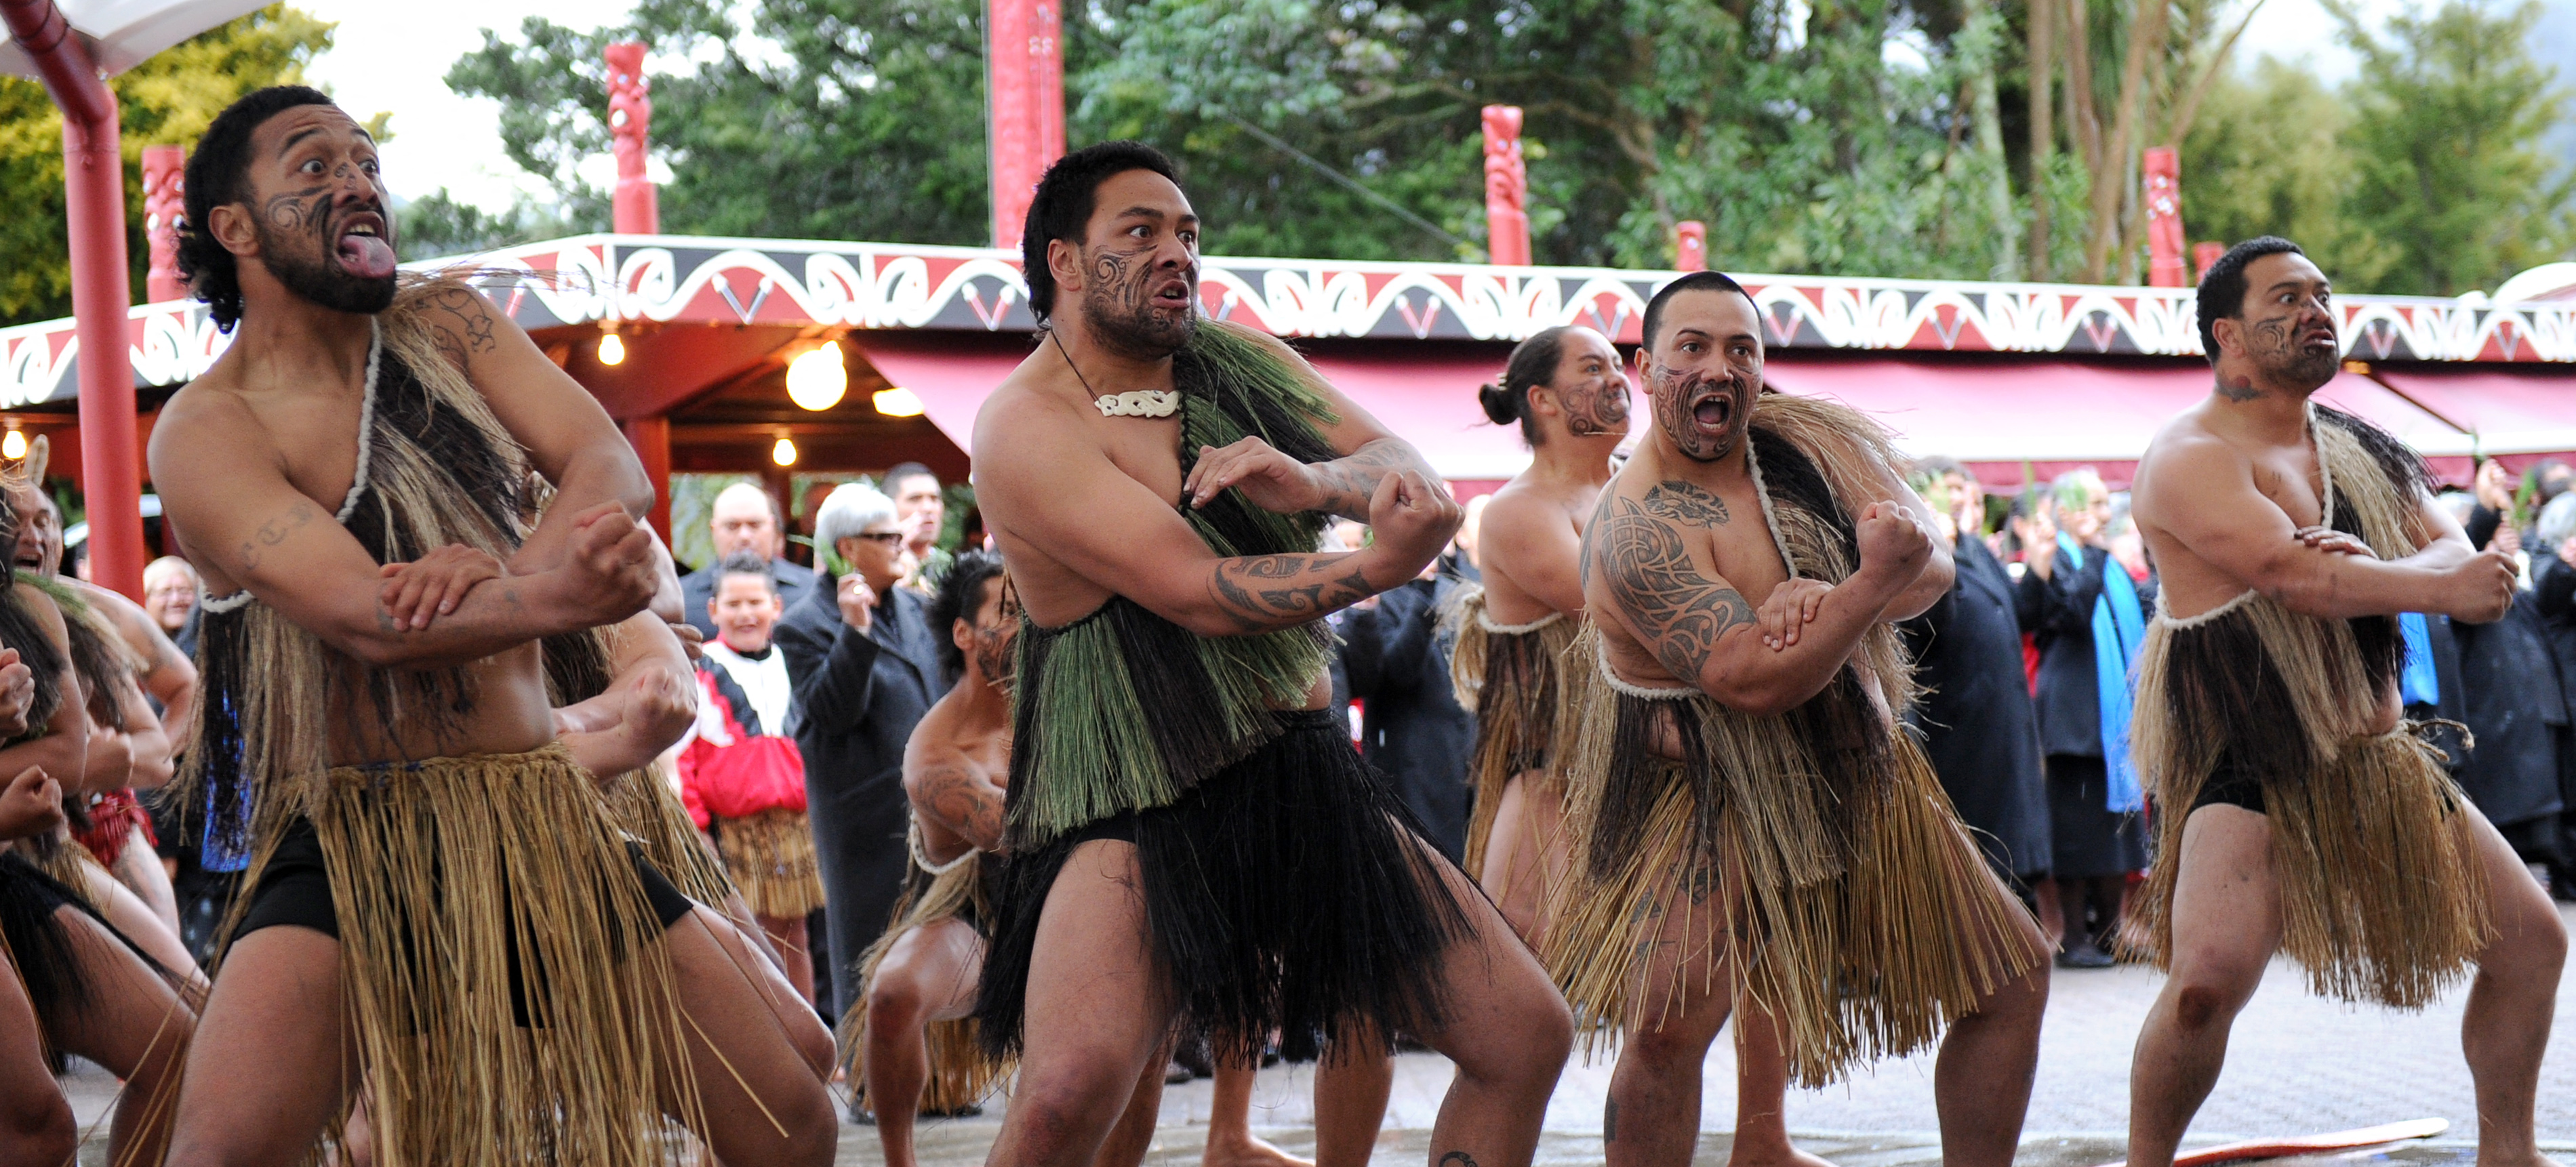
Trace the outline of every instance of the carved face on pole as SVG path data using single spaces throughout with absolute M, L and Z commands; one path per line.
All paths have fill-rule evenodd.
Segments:
M 1763 351 L 1757 312 L 1748 297 L 1728 289 L 1684 291 L 1667 302 L 1658 322 L 1659 336 L 1651 337 L 1638 355 L 1659 433 L 1683 457 L 1702 462 L 1719 462 L 1739 451 L 1748 432 L 1751 408 L 1762 383 Z

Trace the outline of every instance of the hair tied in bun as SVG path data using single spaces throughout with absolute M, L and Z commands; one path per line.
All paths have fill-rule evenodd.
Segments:
M 1482 410 L 1492 423 L 1499 425 L 1512 424 L 1522 419 L 1522 411 L 1517 396 L 1496 383 L 1485 383 L 1478 388 L 1478 399 Z

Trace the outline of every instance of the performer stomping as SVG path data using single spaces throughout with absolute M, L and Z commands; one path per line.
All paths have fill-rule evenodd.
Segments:
M 1704 1052 L 1733 1007 L 1758 1007 L 1778 1018 L 1788 1063 L 1802 1084 L 1822 1086 L 1868 1060 L 1918 1050 L 1949 1028 L 1935 1080 L 1947 1162 L 2002 1165 L 2012 1161 L 2035 1064 L 2047 974 L 2039 929 L 1991 874 L 1955 819 L 1927 762 L 1894 720 L 1911 699 L 1910 671 L 1893 625 L 1937 601 L 1952 581 L 1947 553 L 1933 542 L 1881 428 L 1843 406 L 1763 391 L 1760 314 L 1735 281 L 1713 272 L 1688 274 L 1659 291 L 1645 311 L 1642 364 L 1656 426 L 1604 492 L 1583 539 L 1584 585 L 1591 625 L 1564 658 L 1575 731 L 1562 741 L 1573 871 L 1552 898 L 1549 961 L 1581 1019 L 1616 1022 L 1625 1035 L 1603 1122 L 1611 1164 L 1687 1163 L 1695 1149 Z
M 320 92 L 286 86 L 256 91 L 219 115 L 192 156 L 183 258 L 196 292 L 236 339 L 215 366 L 166 404 L 149 459 L 211 596 L 199 652 L 204 696 L 182 779 L 215 835 L 254 835 L 245 916 L 224 955 L 177 1120 L 171 1163 L 292 1162 L 308 1154 L 362 1082 L 378 1161 L 626 1164 L 684 1156 L 687 1141 L 661 1135 L 662 1114 L 691 1126 L 724 1162 L 827 1163 L 833 1150 L 828 1034 L 746 940 L 640 860 L 610 819 L 594 779 L 558 743 L 538 641 L 621 621 L 678 588 L 633 517 L 652 497 L 640 467 L 603 412 L 488 301 L 456 279 L 399 279 L 372 140 Z M 531 468 L 561 492 L 532 530 Z
M 2470 623 L 2496 620 L 2509 605 L 2515 564 L 2502 552 L 2475 553 L 2453 518 L 2432 500 L 2422 460 L 2384 430 L 2309 400 L 2338 371 L 2341 349 L 2328 279 L 2289 241 L 2267 236 L 2236 245 L 2201 277 L 2197 318 L 2218 381 L 2213 394 L 2159 431 L 2136 472 L 2133 513 L 2164 578 L 2163 605 L 2142 647 L 2132 743 L 2159 814 L 2159 845 L 2131 933 L 2170 972 L 2135 1049 L 2128 1163 L 2163 1167 L 2219 1074 L 2230 1028 L 2276 949 L 2287 950 L 2321 995 L 2415 1010 L 2475 969 L 2462 1038 L 2477 1092 L 2481 1167 L 2536 1163 L 2533 1099 L 2567 940 L 2547 894 L 2445 771 L 2425 726 L 2402 722 L 2398 678 L 2407 650 L 2397 613 L 2440 612 Z
M 1327 385 L 1283 344 L 1197 313 L 1198 221 L 1158 151 L 1120 141 L 1061 158 L 1035 190 L 1024 237 L 1031 306 L 1051 331 L 984 405 L 975 445 L 999 453 L 978 469 L 978 499 L 999 538 L 1030 621 L 1019 638 L 1014 747 L 1004 843 L 1012 856 L 975 1013 L 987 1048 L 1021 1053 L 1020 1082 L 992 1162 L 1087 1164 L 1149 1062 L 1175 1030 L 1210 1033 L 1218 1060 L 1252 1065 L 1274 1032 L 1292 1061 L 1402 1029 L 1451 1057 L 1460 1067 L 1431 1144 L 1432 1161 L 1494 1167 L 1527 1163 L 1570 1037 L 1566 1015 L 1534 962 L 1472 885 L 1405 825 L 1400 801 L 1362 767 L 1330 699 L 1321 616 L 1413 577 L 1447 544 L 1460 512 L 1411 449 Z M 1322 511 L 1369 520 L 1375 542 L 1356 553 L 1315 554 Z

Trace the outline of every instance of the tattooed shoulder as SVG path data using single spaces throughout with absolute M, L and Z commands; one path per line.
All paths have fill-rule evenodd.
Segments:
M 1707 526 L 1721 525 L 1729 522 L 1731 516 L 1726 500 L 1695 484 L 1681 480 L 1666 480 L 1649 489 L 1643 498 L 1642 505 L 1646 512 L 1655 516 Z
M 465 288 L 446 288 L 428 296 L 429 323 L 435 345 L 459 370 L 468 369 L 470 358 L 497 350 L 496 324 L 491 309 L 481 296 Z
M 1740 592 L 1700 572 L 1674 520 L 1655 514 L 1635 500 L 1617 498 L 1609 515 L 1590 535 L 1615 603 L 1673 678 L 1687 680 L 1697 677 L 1725 631 L 1753 620 L 1753 609 Z

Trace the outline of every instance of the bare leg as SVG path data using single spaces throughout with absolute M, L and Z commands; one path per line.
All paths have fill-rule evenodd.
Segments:
M 43 1032 L 6 945 L 0 945 L 0 1167 L 57 1167 L 73 1161 L 81 1136 L 72 1110 L 43 1060 Z
M 832 1040 L 811 1007 L 748 937 L 703 904 L 665 933 L 676 998 L 685 1017 L 682 1026 L 702 1114 L 691 1115 L 667 1101 L 666 1109 L 697 1128 L 718 1161 L 737 1164 L 830 1164 L 836 1147 L 838 1123 L 824 1080 L 833 1059 Z M 666 1100 L 678 1094 L 666 1085 Z
M 1497 905 L 1514 933 L 1534 950 L 1542 943 L 1545 923 L 1544 901 L 1547 891 L 1563 876 L 1569 856 L 1561 834 L 1562 788 L 1540 771 L 1529 771 L 1508 780 L 1501 795 L 1478 882 Z
M 174 891 L 170 876 L 145 834 L 144 827 L 139 824 L 132 826 L 127 845 L 120 853 L 113 870 L 118 879 L 134 892 L 175 937 L 180 931 Z
M 2553 1019 L 2555 997 L 2568 946 L 2564 926 L 2547 893 L 2481 813 L 2465 803 L 2459 808 L 2472 816 L 2489 885 L 2494 936 L 2480 956 L 2462 1025 L 2463 1048 L 2475 1083 L 2479 1117 L 2479 1167 L 2523 1167 L 2544 1161 L 2535 1146 L 2534 1111 L 2538 1076 Z
M 2211 805 L 2192 811 L 2185 825 L 2174 904 L 2171 974 L 2146 1018 L 2134 1055 L 2128 1163 L 2133 1167 L 2169 1167 L 2182 1135 L 2220 1074 L 2233 1019 L 2254 993 L 2281 934 L 2279 891 L 2270 863 L 2270 835 L 2267 817 L 2237 806 Z
M 75 908 L 63 907 L 54 914 L 72 940 L 84 986 L 91 995 L 92 1007 L 65 1019 L 59 1036 L 64 1049 L 96 1062 L 124 1081 L 111 1127 L 109 1158 L 111 1164 L 159 1164 L 168 1151 L 181 1070 L 195 1025 L 195 1015 L 177 996 L 170 985 L 97 921 Z
M 1732 970 L 1724 965 L 1717 941 L 1726 920 L 1728 900 L 1708 873 L 1676 872 L 1653 893 L 1643 909 L 1659 923 L 1649 942 L 1655 948 L 1636 987 L 1642 1018 L 1627 1025 L 1604 1107 L 1604 1154 L 1608 1167 L 1687 1167 L 1694 1158 L 1700 1126 L 1703 1068 L 1708 1049 L 1728 1017 L 1733 997 Z M 1780 1095 L 1774 1090 L 1766 1105 L 1776 1111 Z M 1785 1131 L 1771 1153 L 1786 1150 Z
M 196 1003 L 202 1003 L 210 985 L 173 926 L 168 926 L 137 894 L 106 869 L 85 860 L 81 864 L 83 891 L 106 919 L 167 972 L 172 983 Z
M 1785 1125 L 1785 1097 L 1788 1081 L 1785 1046 L 1775 1018 L 1761 1008 L 1747 1008 L 1735 1013 L 1735 1039 L 1738 1056 L 1738 1096 L 1736 1128 L 1728 1160 L 1729 1167 L 1832 1167 L 1827 1160 L 1794 1147 Z
M 1351 1042 L 1346 1053 L 1327 1052 L 1317 1071 L 1313 1088 L 1317 1167 L 1368 1167 L 1381 1129 L 1394 1075 L 1393 1065 L 1383 1040 L 1372 1035 Z
M 864 1047 L 860 1052 L 862 1079 L 888 1167 L 914 1167 L 913 1138 L 915 1119 L 931 1071 L 923 1031 L 928 1022 L 964 1017 L 973 1008 L 984 947 L 974 928 L 959 919 L 947 919 L 909 930 L 895 940 L 867 986 L 867 1023 Z
M 761 915 L 756 917 L 759 926 L 790 984 L 809 1002 L 814 998 L 813 964 L 808 946 L 806 920 L 803 916 L 777 917 Z
M 1139 1167 L 1151 1147 L 1159 1112 L 1159 1102 L 1164 1089 L 1163 1067 L 1170 1062 L 1170 1046 L 1168 1041 L 1162 1051 L 1150 1058 L 1146 1069 L 1139 1077 L 1126 1108 L 1106 1139 L 1094 1163 L 1094 1167 Z
M 1203 1167 L 1314 1167 L 1310 1162 L 1290 1155 L 1250 1133 L 1248 1115 L 1257 1069 L 1220 1060 L 1215 1068 L 1208 1135 L 1203 1154 Z M 1323 1124 L 1319 1114 L 1317 1124 L 1319 1132 Z
M 1426 891 L 1453 896 L 1467 917 L 1472 932 L 1443 955 L 1438 975 L 1449 993 L 1449 1015 L 1440 1026 L 1416 1028 L 1418 1037 L 1456 1064 L 1455 1075 L 1435 1123 L 1430 1151 L 1432 1167 L 1526 1167 L 1534 1157 L 1544 1111 L 1572 1045 L 1572 1017 L 1548 977 L 1498 913 L 1455 867 L 1433 858 L 1443 886 Z M 1429 855 L 1429 844 L 1413 841 Z
M 2049 990 L 2050 964 L 2037 922 L 2016 908 L 2006 919 L 2006 935 L 1982 937 L 1989 947 L 2015 948 L 2038 956 L 2032 968 L 1988 994 L 1971 1013 L 1955 1020 L 1943 1040 L 1935 1071 L 1935 1093 L 1946 1163 L 1966 1167 L 2011 1167 L 2019 1142 L 2038 1061 L 2041 1025 Z M 2013 900 L 1997 878 L 1986 872 L 1996 897 Z
M 317 931 L 287 926 L 263 928 L 232 944 L 190 1047 L 168 1163 L 173 1167 L 230 1167 L 299 1162 L 312 1148 L 328 1122 L 344 1113 L 358 1076 L 353 1046 L 343 1041 L 338 941 Z M 259 1066 L 258 1074 L 237 1072 L 242 1066 Z
M 1002 1131 L 987 1157 L 990 1167 L 1051 1164 L 1057 1167 L 1091 1167 L 1146 1075 L 1159 1083 L 1173 1005 L 1153 965 L 1133 846 L 1102 839 L 1077 846 L 1056 878 L 1043 905 L 1026 991 L 1027 1028 L 1018 1082 Z

